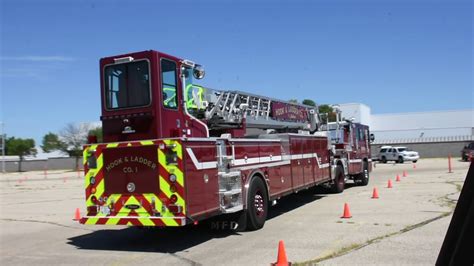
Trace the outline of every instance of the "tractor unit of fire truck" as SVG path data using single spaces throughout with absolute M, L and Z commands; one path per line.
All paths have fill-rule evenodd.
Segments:
M 145 51 L 100 59 L 100 68 L 103 143 L 96 143 L 93 136 L 84 148 L 85 190 L 87 214 L 79 220 L 84 224 L 95 224 L 149 226 L 182 226 L 224 214 L 234 214 L 240 217 L 241 227 L 250 230 L 260 229 L 265 223 L 270 203 L 286 195 L 318 185 L 330 186 L 334 192 L 343 192 L 346 179 L 351 178 L 362 185 L 367 185 L 370 169 L 368 127 L 347 121 L 322 124 L 316 107 L 291 103 L 240 91 L 213 90 L 195 84 L 193 80 L 204 78 L 204 69 L 196 63 L 155 51 Z

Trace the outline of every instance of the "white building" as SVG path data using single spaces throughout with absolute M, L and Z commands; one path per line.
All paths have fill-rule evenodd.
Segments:
M 380 141 L 384 140 L 389 141 L 397 140 L 403 142 L 403 140 L 418 141 L 423 141 L 431 139 L 465 139 L 474 136 L 474 110 L 463 110 L 441 111 L 425 112 L 371 115 L 371 129 L 374 134 L 377 133 L 377 137 Z
M 385 114 L 371 114 L 370 107 L 364 104 L 358 103 L 339 104 L 342 114 L 342 116 L 347 119 L 354 118 L 354 121 L 364 124 L 369 125 L 372 133 L 376 134 L 377 139 L 389 141 L 399 140 L 437 138 L 473 137 L 474 133 L 474 109 L 442 111 L 420 112 Z
M 360 123 L 366 125 L 371 125 L 371 111 L 370 107 L 364 104 L 360 103 L 348 103 L 346 104 L 340 104 L 339 107 L 342 113 L 342 117 L 346 119 L 354 119 L 354 122 Z
M 458 155 L 464 145 L 474 140 L 474 109 L 441 111 L 403 113 L 385 114 L 371 114 L 370 108 L 366 104 L 352 103 L 339 105 L 342 112 L 342 116 L 346 119 L 354 118 L 354 121 L 364 124 L 369 125 L 371 131 L 375 136 L 375 140 L 373 144 L 373 152 L 377 150 L 380 145 L 407 145 L 422 152 L 419 154 L 426 157 L 434 157 L 445 156 L 448 154 Z

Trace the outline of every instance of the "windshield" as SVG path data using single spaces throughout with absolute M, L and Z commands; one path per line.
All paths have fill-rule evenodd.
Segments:
M 185 103 L 187 110 L 191 113 L 196 113 L 198 110 L 203 109 L 204 95 L 204 88 L 200 86 L 193 84 L 193 70 L 189 68 L 185 68 L 183 73 L 185 76 L 185 88 L 184 97 Z
M 398 151 L 401 152 L 408 151 L 407 148 L 398 148 Z
M 118 109 L 145 106 L 150 104 L 149 68 L 148 62 L 144 60 L 135 62 L 111 65 L 106 67 L 104 73 L 106 109 Z

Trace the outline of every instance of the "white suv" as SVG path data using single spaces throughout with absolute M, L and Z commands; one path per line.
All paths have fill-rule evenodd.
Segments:
M 388 161 L 394 161 L 398 163 L 402 163 L 405 161 L 411 161 L 415 163 L 417 162 L 417 161 L 420 157 L 418 153 L 418 152 L 407 149 L 407 147 L 403 147 L 399 146 L 398 147 L 386 146 L 382 146 L 379 153 L 378 158 L 378 160 L 382 162 L 382 163 L 386 163 Z

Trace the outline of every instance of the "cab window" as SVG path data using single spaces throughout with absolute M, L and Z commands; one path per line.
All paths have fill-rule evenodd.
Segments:
M 365 140 L 364 130 L 362 128 L 358 128 L 359 134 L 359 139 L 357 140 L 361 141 Z
M 177 90 L 176 67 L 176 63 L 172 61 L 165 59 L 161 59 L 161 69 L 162 73 L 161 77 L 162 81 L 162 87 L 163 103 L 164 107 L 171 109 L 177 109 Z
M 106 106 L 107 110 L 116 109 L 132 108 L 146 106 L 150 104 L 150 89 L 149 68 L 148 61 L 144 60 L 136 61 L 137 62 L 110 65 L 106 67 L 104 71 L 105 93 Z

